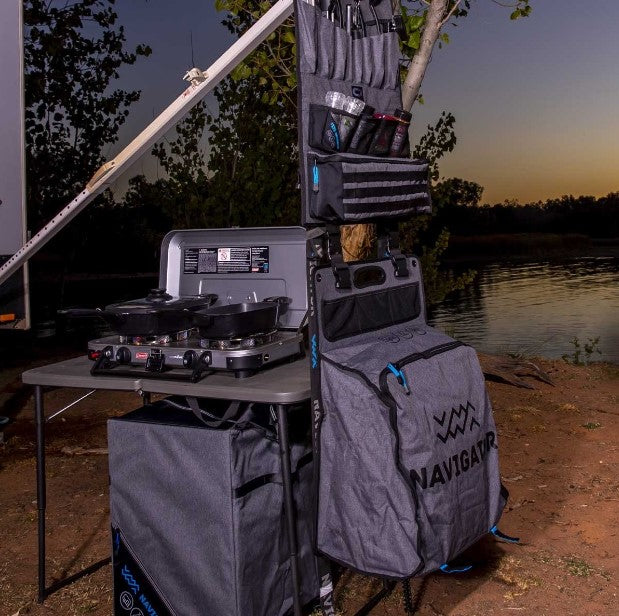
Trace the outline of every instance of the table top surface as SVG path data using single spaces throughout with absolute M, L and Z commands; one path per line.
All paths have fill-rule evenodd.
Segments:
M 93 362 L 83 356 L 28 370 L 22 374 L 23 382 L 30 385 L 142 392 L 235 400 L 242 401 L 281 404 L 290 404 L 310 399 L 310 371 L 308 358 L 303 358 L 260 371 L 252 376 L 244 378 L 235 378 L 234 373 L 222 371 L 205 376 L 202 380 L 196 383 L 162 378 L 145 378 L 140 373 L 135 376 L 91 375 L 90 372 Z

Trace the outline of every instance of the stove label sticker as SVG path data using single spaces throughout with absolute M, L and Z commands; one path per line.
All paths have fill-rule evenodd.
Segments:
M 184 256 L 183 270 L 185 274 L 210 274 L 243 273 L 269 273 L 269 246 L 253 246 L 250 247 L 189 248 L 185 249 Z
M 217 249 L 211 248 L 187 248 L 184 252 L 184 265 L 183 270 L 185 274 L 217 273 L 217 265 L 218 253 Z

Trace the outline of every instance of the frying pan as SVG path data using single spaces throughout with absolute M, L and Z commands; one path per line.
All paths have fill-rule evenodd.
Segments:
M 217 295 L 210 294 L 191 297 L 175 298 L 165 292 L 165 289 L 153 289 L 146 298 L 111 304 L 102 309 L 69 309 L 57 311 L 59 315 L 74 317 L 84 317 L 97 316 L 105 320 L 117 334 L 129 336 L 141 336 L 158 335 L 190 329 L 194 327 L 193 320 L 194 311 L 210 306 L 217 301 Z
M 276 328 L 279 318 L 287 312 L 290 298 L 284 297 L 270 297 L 260 302 L 246 302 L 208 308 L 199 310 L 193 313 L 194 325 L 198 327 L 201 338 L 212 339 L 223 339 L 247 337 L 255 334 L 268 332 Z

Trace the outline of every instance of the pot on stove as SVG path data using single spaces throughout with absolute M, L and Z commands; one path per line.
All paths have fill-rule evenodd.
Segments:
M 105 320 L 118 334 L 129 336 L 141 336 L 158 335 L 190 329 L 194 327 L 193 315 L 196 311 L 207 308 L 217 301 L 218 296 L 214 294 L 208 294 L 190 297 L 176 298 L 167 293 L 163 288 L 151 289 L 149 294 L 144 298 L 111 304 L 102 309 L 68 309 L 59 311 L 59 314 L 74 317 L 98 316 Z

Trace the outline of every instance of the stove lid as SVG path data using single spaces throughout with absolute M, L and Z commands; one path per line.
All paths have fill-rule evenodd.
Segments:
M 301 227 L 268 227 L 264 228 L 202 229 L 173 231 L 167 234 L 162 243 L 159 283 L 171 296 L 182 297 L 210 294 L 216 294 L 218 299 L 214 306 L 237 303 L 261 301 L 268 297 L 285 296 L 291 299 L 287 313 L 279 321 L 284 328 L 295 329 L 300 325 L 307 311 L 306 262 L 306 230 Z

